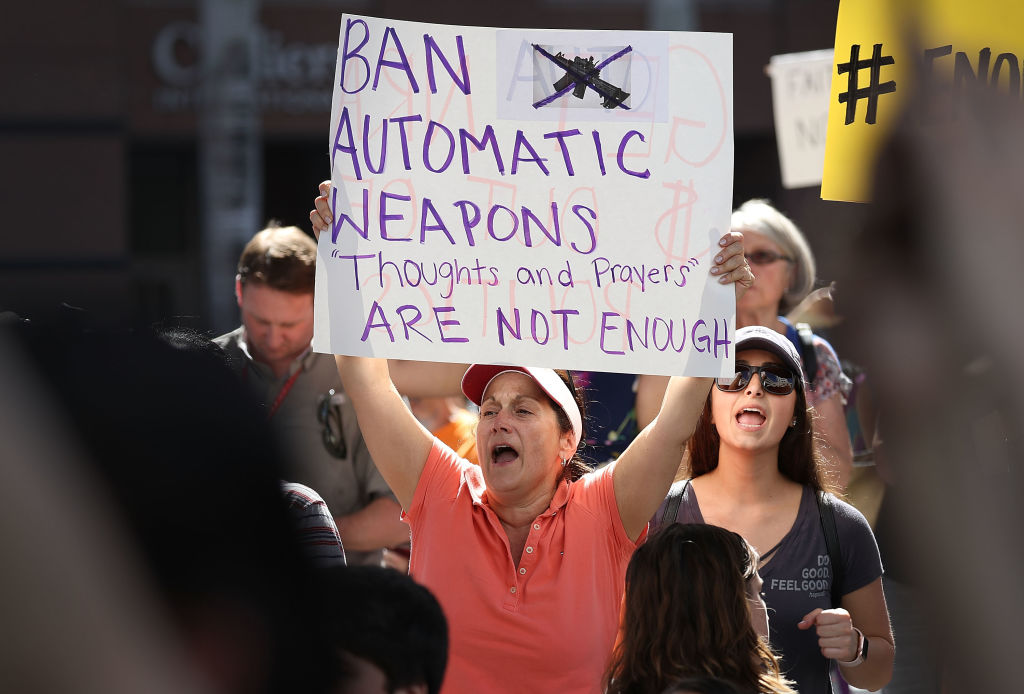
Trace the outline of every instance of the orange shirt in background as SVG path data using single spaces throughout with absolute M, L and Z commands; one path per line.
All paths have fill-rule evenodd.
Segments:
M 465 459 L 474 464 L 478 464 L 476 445 L 475 432 L 477 421 L 477 416 L 467 410 L 461 410 L 455 413 L 454 418 L 432 433 L 436 437 L 451 448 L 460 457 Z

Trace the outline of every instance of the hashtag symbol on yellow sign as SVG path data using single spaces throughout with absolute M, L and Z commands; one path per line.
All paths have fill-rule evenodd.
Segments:
M 856 117 L 857 102 L 861 99 L 868 99 L 865 123 L 874 125 L 876 121 L 878 97 L 883 94 L 895 92 L 896 83 L 892 80 L 880 84 L 882 66 L 895 64 L 892 56 L 882 56 L 882 44 L 874 44 L 871 59 L 859 59 L 860 44 L 852 44 L 849 62 L 842 63 L 837 66 L 839 74 L 849 73 L 847 91 L 839 94 L 838 101 L 847 105 L 846 110 L 845 124 L 852 124 Z M 859 87 L 859 72 L 864 69 L 870 69 L 869 83 L 867 87 Z

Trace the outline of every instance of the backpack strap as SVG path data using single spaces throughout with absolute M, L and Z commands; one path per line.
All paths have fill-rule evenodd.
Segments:
M 680 507 L 683 494 L 688 480 L 683 480 L 672 485 L 667 496 L 665 510 L 658 520 L 657 524 L 649 529 L 649 534 L 652 534 L 661 528 L 678 520 L 678 512 Z
M 799 337 L 801 346 L 801 356 L 803 363 L 808 390 L 814 390 L 814 380 L 817 374 L 818 369 L 818 365 L 814 343 L 814 334 L 811 327 L 807 322 L 796 323 L 795 328 Z
M 831 567 L 831 601 L 833 609 L 839 607 L 841 602 L 840 587 L 843 581 L 844 573 L 838 533 L 835 518 L 834 510 L 830 495 L 823 491 L 817 491 L 816 497 L 821 525 L 823 530 Z

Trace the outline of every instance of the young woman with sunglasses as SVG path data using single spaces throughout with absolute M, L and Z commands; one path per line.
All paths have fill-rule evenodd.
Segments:
M 794 682 L 800 694 L 831 693 L 830 661 L 836 661 L 846 682 L 863 689 L 878 690 L 891 678 L 894 648 L 881 582 L 882 569 L 877 546 L 866 519 L 850 505 L 831 496 L 843 565 L 837 594 L 842 596 L 839 608 L 831 609 L 833 572 L 815 494 L 825 489 L 811 424 L 812 409 L 806 403 L 800 359 L 791 342 L 773 329 L 754 325 L 736 331 L 736 371 L 734 377 L 719 379 L 710 393 L 689 445 L 691 479 L 676 484 L 652 522 L 652 528 L 673 522 L 714 524 L 741 534 L 760 554 L 764 597 L 769 611 L 770 637 L 773 648 L 781 654 L 783 674 Z M 682 494 L 675 518 L 665 518 L 672 494 Z
M 806 347 L 796 328 L 785 316 L 796 307 L 814 287 L 816 274 L 815 258 L 806 239 L 794 222 L 763 199 L 751 199 L 743 204 L 732 213 L 731 228 L 743 233 L 746 257 L 755 276 L 755 284 L 737 302 L 737 327 L 760 325 L 771 328 L 789 339 L 804 360 L 813 349 L 816 373 L 808 374 L 810 385 L 806 394 L 817 415 L 813 423 L 816 445 L 823 458 L 826 473 L 841 492 L 845 490 L 853 473 L 853 452 L 846 423 L 843 391 L 847 389 L 849 381 L 842 373 L 840 362 L 832 346 L 818 334 L 809 334 L 810 346 Z M 643 376 L 638 380 L 637 403 L 638 426 L 643 426 L 655 416 L 666 381 L 663 377 Z

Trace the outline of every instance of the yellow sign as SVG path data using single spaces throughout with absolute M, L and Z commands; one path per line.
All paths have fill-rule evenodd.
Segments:
M 958 118 L 977 87 L 986 87 L 1021 100 L 1024 69 L 1024 3 L 1014 0 L 923 0 L 901 3 L 890 0 L 841 0 L 838 16 L 821 198 L 830 200 L 867 201 L 870 197 L 872 169 L 879 148 L 898 117 L 905 100 L 912 97 L 921 77 L 930 75 L 941 80 L 950 98 L 936 100 L 927 120 L 919 125 Z

